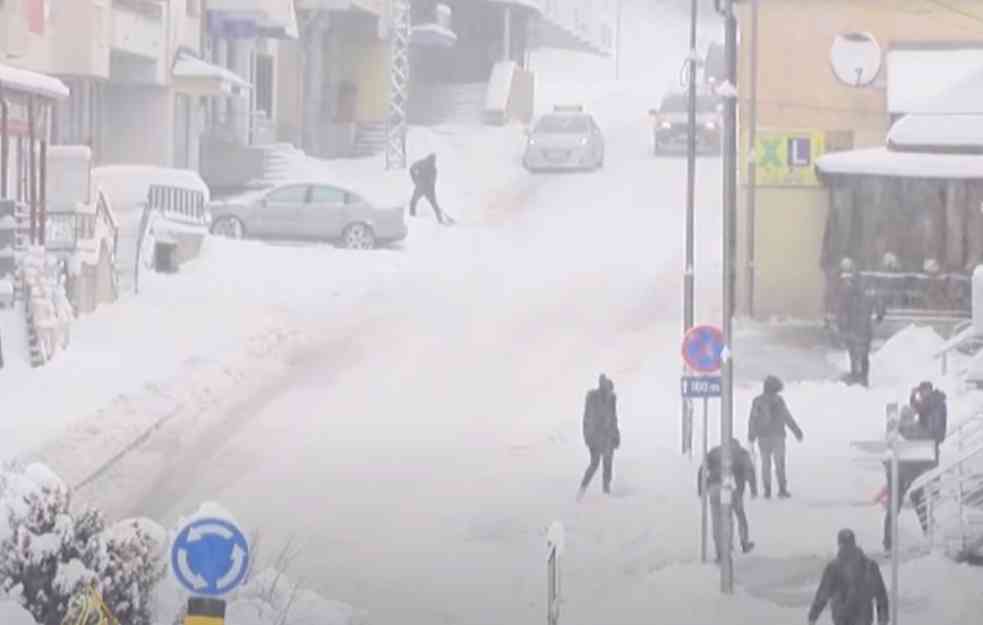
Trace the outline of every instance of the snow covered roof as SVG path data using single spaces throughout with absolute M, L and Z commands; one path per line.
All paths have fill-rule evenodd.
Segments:
M 983 179 L 983 155 L 968 154 L 921 153 L 892 151 L 885 147 L 830 153 L 823 156 L 817 160 L 816 167 L 821 174 L 866 175 L 908 178 L 954 179 Z
M 938 94 L 921 100 L 913 108 L 913 112 L 933 114 L 983 114 L 983 65 Z
M 952 88 L 983 69 L 983 47 L 941 48 L 893 49 L 887 53 L 887 106 L 890 113 L 924 113 L 941 112 L 938 108 L 938 98 Z
M 890 148 L 898 150 L 909 150 L 917 148 L 983 148 L 983 115 L 918 115 L 906 115 L 896 122 L 888 133 L 888 144 Z
M 492 3 L 497 4 L 504 4 L 512 6 L 517 6 L 525 8 L 535 12 L 540 15 L 543 11 L 543 0 L 488 0 Z
M 172 71 L 173 76 L 178 79 L 183 79 L 187 81 L 207 81 L 215 83 L 214 89 L 201 95 L 216 95 L 227 94 L 237 90 L 251 89 L 252 85 L 247 81 L 235 73 L 223 67 L 215 65 L 185 53 L 179 53 L 175 61 Z M 190 85 L 183 85 L 186 90 L 197 91 L 194 89 L 189 89 Z
M 58 79 L 42 74 L 0 64 L 0 82 L 6 88 L 54 99 L 68 98 L 70 92 L 68 87 Z

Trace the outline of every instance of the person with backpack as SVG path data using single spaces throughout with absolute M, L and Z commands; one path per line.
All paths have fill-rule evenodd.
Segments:
M 831 604 L 832 621 L 834 625 L 873 625 L 875 606 L 878 625 L 886 625 L 889 621 L 889 603 L 886 589 L 878 564 L 867 557 L 857 545 L 854 531 L 842 528 L 837 534 L 838 552 L 835 558 L 826 566 L 808 614 L 808 625 L 815 625 L 827 604 Z
M 436 155 L 432 153 L 411 165 L 409 174 L 414 185 L 413 193 L 409 207 L 409 216 L 415 216 L 417 204 L 421 198 L 426 198 L 434 211 L 437 221 L 442 224 L 448 223 L 436 199 L 436 180 L 437 176 Z
M 735 489 L 732 495 L 731 511 L 737 521 L 740 544 L 743 553 L 748 553 L 753 550 L 755 543 L 749 539 L 749 526 L 744 507 L 743 495 L 746 487 L 750 488 L 751 498 L 757 498 L 757 483 L 754 465 L 749 452 L 741 446 L 737 438 L 732 438 L 730 450 Z M 698 494 L 701 498 L 707 492 L 710 504 L 713 535 L 716 551 L 716 562 L 720 562 L 722 555 L 722 504 L 721 500 L 722 478 L 722 446 L 719 445 L 710 450 L 699 468 L 697 478 Z
M 748 425 L 748 441 L 752 447 L 757 440 L 761 458 L 761 467 L 763 494 L 766 499 L 771 498 L 771 469 L 774 462 L 779 489 L 778 495 L 781 499 L 791 497 L 787 489 L 786 464 L 786 428 L 791 430 L 800 443 L 803 439 L 803 433 L 790 412 L 781 394 L 784 387 L 782 381 L 775 376 L 769 374 L 764 381 L 763 392 L 753 400 Z
M 590 455 L 590 463 L 584 475 L 578 494 L 578 500 L 582 499 L 599 466 L 603 462 L 603 492 L 609 495 L 613 472 L 613 457 L 621 442 L 617 416 L 617 399 L 612 381 L 603 372 L 599 377 L 598 387 L 589 391 L 586 396 L 583 420 L 583 436 Z

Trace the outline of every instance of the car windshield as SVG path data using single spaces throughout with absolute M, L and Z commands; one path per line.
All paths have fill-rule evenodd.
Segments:
M 672 94 L 664 98 L 660 107 L 660 112 L 665 113 L 679 113 L 688 111 L 688 96 L 685 94 Z M 705 114 L 715 112 L 719 100 L 714 96 L 697 96 L 697 113 Z
M 541 119 L 534 130 L 538 133 L 551 134 L 583 134 L 588 132 L 590 127 L 589 119 L 585 116 L 550 115 Z

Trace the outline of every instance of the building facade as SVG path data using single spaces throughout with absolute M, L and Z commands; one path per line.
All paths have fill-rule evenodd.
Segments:
M 754 214 L 747 203 L 748 128 L 751 98 L 751 3 L 738 4 L 740 29 L 739 92 L 741 187 L 738 216 L 738 311 L 758 317 L 821 318 L 824 314 L 831 267 L 823 267 L 823 242 L 830 205 L 830 191 L 816 175 L 815 162 L 823 153 L 884 145 L 892 122 L 912 108 L 913 98 L 932 95 L 960 77 L 943 74 L 951 68 L 977 64 L 978 49 L 983 49 L 980 21 L 970 17 L 975 9 L 983 21 L 981 7 L 957 0 L 944 6 L 928 1 L 871 0 L 861 3 L 844 0 L 830 0 L 819 3 L 806 0 L 758 0 L 757 138 L 753 154 L 756 165 Z M 874 41 L 873 53 L 861 60 L 851 59 L 850 41 Z M 855 80 L 837 76 L 836 68 L 844 63 L 867 64 Z M 949 50 L 926 65 L 925 51 Z

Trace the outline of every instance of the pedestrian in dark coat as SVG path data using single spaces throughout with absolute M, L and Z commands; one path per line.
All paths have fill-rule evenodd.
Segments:
M 411 165 L 410 175 L 414 185 L 414 190 L 410 203 L 409 212 L 411 216 L 415 216 L 417 204 L 421 198 L 426 198 L 432 207 L 439 223 L 445 223 L 445 218 L 436 198 L 436 182 L 437 176 L 436 155 L 432 153 Z
M 583 496 L 599 466 L 603 462 L 603 491 L 610 495 L 610 485 L 612 480 L 614 451 L 620 446 L 620 433 L 617 416 L 616 397 L 613 383 L 606 375 L 600 374 L 598 388 L 589 391 L 586 398 L 583 419 L 583 430 L 584 440 L 590 454 L 590 463 L 583 478 L 579 491 L 578 498 Z
M 869 386 L 869 359 L 874 329 L 873 323 L 875 319 L 879 322 L 883 320 L 884 310 L 865 289 L 859 276 L 852 272 L 844 275 L 844 286 L 837 315 L 837 323 L 840 336 L 846 346 L 850 360 L 850 382 L 858 382 L 865 386 Z
M 736 438 L 731 439 L 731 462 L 735 489 L 733 493 L 731 509 L 733 517 L 737 519 L 739 540 L 743 553 L 748 553 L 755 547 L 749 536 L 749 527 L 744 507 L 744 488 L 749 487 L 752 499 L 757 497 L 757 483 L 754 464 L 749 452 L 741 446 Z M 722 477 L 722 446 L 718 445 L 709 451 L 698 471 L 698 495 L 702 497 L 705 488 L 709 498 L 717 563 L 722 557 L 722 512 L 721 499 Z
M 809 624 L 814 625 L 829 602 L 834 625 L 873 625 L 875 604 L 878 625 L 886 625 L 889 621 L 889 604 L 885 585 L 878 565 L 867 557 L 857 545 L 854 533 L 847 528 L 838 533 L 838 555 L 826 567 L 808 615 Z
M 757 440 L 761 458 L 761 473 L 763 489 L 765 498 L 771 498 L 771 468 L 774 461 L 779 490 L 778 495 L 781 499 L 790 497 L 787 487 L 786 466 L 786 428 L 790 429 L 800 443 L 803 439 L 803 433 L 790 412 L 783 398 L 780 394 L 783 389 L 783 382 L 775 376 L 768 375 L 763 383 L 763 393 L 753 400 L 748 426 L 748 440 L 752 447 Z

